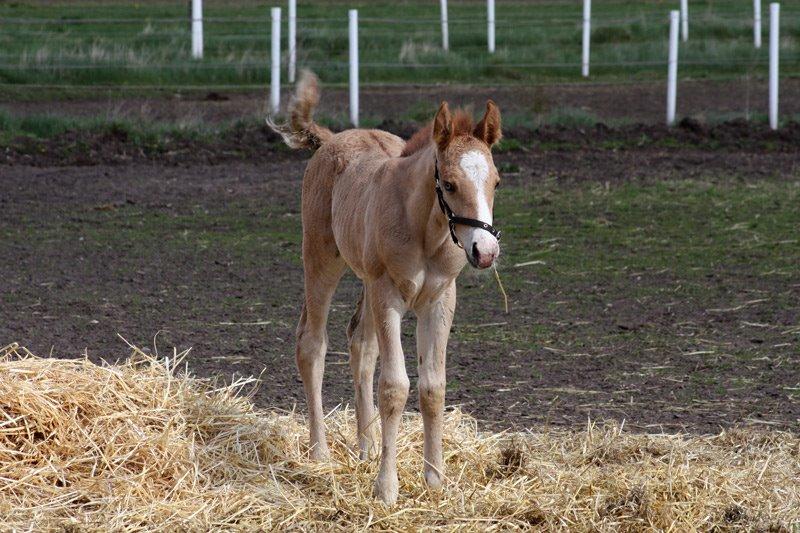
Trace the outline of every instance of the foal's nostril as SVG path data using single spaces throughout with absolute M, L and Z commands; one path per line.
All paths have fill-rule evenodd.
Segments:
M 478 260 L 480 256 L 480 253 L 477 246 L 477 243 L 473 243 L 472 250 L 472 257 L 476 260 Z

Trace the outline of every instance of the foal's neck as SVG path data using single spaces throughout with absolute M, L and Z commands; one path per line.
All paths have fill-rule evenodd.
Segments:
M 435 181 L 436 149 L 435 144 L 431 143 L 419 151 L 407 157 L 401 170 L 406 174 L 401 177 L 408 185 L 404 200 L 413 226 L 419 234 L 424 235 L 423 243 L 429 256 L 449 238 L 449 229 L 446 218 L 438 205 L 435 190 Z

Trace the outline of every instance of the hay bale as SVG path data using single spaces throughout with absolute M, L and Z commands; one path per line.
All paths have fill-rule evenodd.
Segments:
M 429 493 L 421 476 L 422 426 L 418 415 L 404 418 L 399 445 L 400 503 L 388 509 L 370 497 L 378 463 L 357 461 L 353 416 L 349 410 L 339 410 L 327 419 L 333 460 L 319 465 L 308 461 L 304 420 L 295 414 L 257 411 L 244 392 L 255 380 L 241 380 L 223 388 L 173 371 L 176 367 L 137 351 L 122 365 L 96 365 L 85 359 L 63 360 L 37 358 L 15 344 L 0 350 L 0 519 L 5 527 L 36 530 L 275 529 L 483 530 L 488 529 L 606 530 L 789 529 L 800 521 L 800 438 L 792 433 L 738 430 L 710 436 L 628 434 L 615 424 L 590 425 L 583 431 L 550 430 L 516 435 L 479 433 L 476 421 L 456 410 L 447 413 L 445 427 L 446 473 L 450 481 L 444 493 Z

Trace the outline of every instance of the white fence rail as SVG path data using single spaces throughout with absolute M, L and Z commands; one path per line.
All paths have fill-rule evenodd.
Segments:
M 440 8 L 441 28 L 442 48 L 445 52 L 449 50 L 449 38 L 448 15 L 448 11 L 447 0 L 440 0 Z
M 358 127 L 359 123 L 359 55 L 358 32 L 358 10 L 353 9 L 349 11 L 349 80 L 350 114 L 350 120 L 353 125 Z
M 202 59 L 204 50 L 203 35 L 203 25 L 202 4 L 202 0 L 192 0 L 191 9 L 192 48 L 192 57 L 196 59 Z
M 296 62 L 297 58 L 296 39 L 296 24 L 297 20 L 296 9 L 296 0 L 288 0 L 288 45 L 287 45 L 289 54 L 288 67 L 288 79 L 289 83 L 294 83 L 296 75 Z
M 583 0 L 583 21 L 582 44 L 582 77 L 589 77 L 590 46 L 591 34 L 591 0 Z
M 778 128 L 778 110 L 779 88 L 779 29 L 780 3 L 771 3 L 770 8 L 769 59 L 769 120 L 770 126 L 773 130 Z
M 688 41 L 689 26 L 688 21 L 688 0 L 680 0 L 680 7 L 681 29 L 681 38 L 684 43 Z
M 495 52 L 495 4 L 494 0 L 487 0 L 487 38 L 488 52 L 492 54 Z
M 675 10 L 670 12 L 669 41 L 668 63 L 667 90 L 666 121 L 668 125 L 674 125 L 676 114 L 677 86 L 678 50 L 679 11 Z
M 281 64 L 280 57 L 281 7 L 273 7 L 271 10 L 271 19 L 272 23 L 271 30 L 271 72 L 270 109 L 273 115 L 278 115 L 280 108 L 280 68 Z
M 754 44 L 755 48 L 761 48 L 762 40 L 762 29 L 761 6 L 761 0 L 753 0 L 754 14 L 754 24 L 753 28 L 754 34 Z

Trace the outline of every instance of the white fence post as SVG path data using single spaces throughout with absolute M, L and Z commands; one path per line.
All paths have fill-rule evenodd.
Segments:
M 288 44 L 287 44 L 289 53 L 288 76 L 288 83 L 295 83 L 296 71 L 296 0 L 288 0 Z
M 204 46 L 203 41 L 203 28 L 202 5 L 202 0 L 192 0 L 192 57 L 196 59 L 202 59 Z
M 495 0 L 487 0 L 487 27 L 488 53 L 495 53 Z
M 676 10 L 672 10 L 670 14 L 669 46 L 668 67 L 667 107 L 667 114 L 666 121 L 668 126 L 673 125 L 675 121 L 676 109 L 677 78 L 678 58 L 678 39 L 679 21 L 680 13 Z
M 591 0 L 584 0 L 583 7 L 583 26 L 582 49 L 582 77 L 589 77 L 590 46 L 591 30 Z
M 448 19 L 447 4 L 447 0 L 440 0 L 441 25 L 442 43 L 442 47 L 444 51 L 449 51 L 449 38 Z
M 754 44 L 755 48 L 761 48 L 762 40 L 762 28 L 761 5 L 761 0 L 753 0 L 754 18 Z
M 359 68 L 358 45 L 358 10 L 352 8 L 349 12 L 349 83 L 350 105 L 350 119 L 352 124 L 357 128 L 359 124 Z
M 271 70 L 271 80 L 270 107 L 272 115 L 277 115 L 280 109 L 280 40 L 281 18 L 281 7 L 273 7 L 271 11 L 271 60 L 270 64 Z
M 682 41 L 685 42 L 688 40 L 688 0 L 680 0 L 681 24 L 681 33 Z
M 770 128 L 774 130 L 778 129 L 779 70 L 779 25 L 780 3 L 770 3 L 770 10 L 769 56 L 769 118 Z

